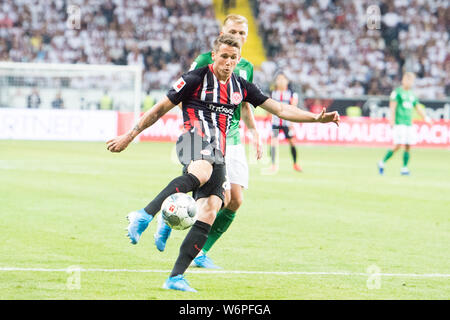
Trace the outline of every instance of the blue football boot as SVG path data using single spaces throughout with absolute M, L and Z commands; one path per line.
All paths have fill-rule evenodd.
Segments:
M 132 244 L 137 244 L 142 234 L 148 226 L 148 224 L 152 221 L 153 217 L 144 211 L 144 209 L 132 212 L 127 215 L 127 219 L 129 222 L 127 229 L 128 232 L 127 235 L 129 237 Z
M 172 229 L 171 227 L 167 225 L 161 215 L 159 215 L 157 219 L 157 229 L 155 234 L 154 235 L 155 244 L 158 250 L 162 252 L 165 249 L 166 243 L 171 233 Z
M 190 287 L 183 275 L 178 275 L 173 277 L 169 277 L 165 282 L 163 286 L 163 289 L 168 289 L 184 291 L 191 292 L 198 292 L 194 288 Z
M 383 175 L 384 173 L 384 163 L 383 161 L 379 161 L 378 164 L 378 170 L 380 175 Z
M 410 174 L 410 172 L 408 168 L 406 167 L 402 167 L 401 171 L 401 175 L 404 175 L 409 176 Z
M 214 262 L 210 258 L 205 255 L 207 254 L 202 254 L 204 255 L 200 255 L 195 258 L 192 263 L 191 266 L 202 268 L 213 269 L 222 269 L 222 268 L 214 264 Z

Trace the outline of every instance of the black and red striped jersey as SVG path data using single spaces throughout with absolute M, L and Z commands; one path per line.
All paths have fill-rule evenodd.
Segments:
M 182 107 L 184 126 L 184 130 L 189 131 L 194 130 L 210 143 L 212 147 L 219 150 L 225 155 L 226 145 L 226 137 L 232 116 L 235 110 L 242 101 L 250 102 L 254 106 L 262 105 L 268 98 L 257 86 L 234 74 L 234 72 L 230 78 L 226 83 L 221 83 L 214 74 L 212 64 L 205 67 L 193 70 L 183 75 L 174 84 L 172 88 L 168 91 L 167 96 L 172 103 L 176 105 L 182 102 Z

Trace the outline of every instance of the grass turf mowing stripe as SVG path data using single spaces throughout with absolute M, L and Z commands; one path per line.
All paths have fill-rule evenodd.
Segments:
M 432 273 L 423 274 L 405 273 L 406 274 L 398 273 L 366 273 L 344 272 L 312 272 L 290 271 L 256 271 L 234 270 L 188 270 L 187 273 L 221 274 L 254 274 L 277 275 L 322 275 L 329 276 L 327 275 L 344 276 L 373 276 L 400 277 L 423 278 L 449 278 L 450 274 Z M 133 269 L 120 269 L 84 268 L 78 268 L 74 267 L 68 268 L 32 268 L 10 267 L 1 267 L 0 272 L 16 271 L 35 272 L 71 272 L 75 271 L 86 272 L 107 272 L 114 273 L 118 272 L 135 273 L 170 273 L 170 270 L 146 269 L 141 270 Z

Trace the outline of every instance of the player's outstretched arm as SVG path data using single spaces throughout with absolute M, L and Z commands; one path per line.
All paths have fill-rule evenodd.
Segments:
M 396 114 L 397 102 L 392 100 L 389 102 L 390 116 L 389 121 L 392 128 L 395 124 L 395 116 Z
M 278 102 L 270 98 L 269 98 L 259 106 L 280 118 L 294 122 L 317 122 L 324 123 L 333 122 L 337 125 L 339 125 L 340 117 L 337 111 L 330 112 L 326 112 L 324 107 L 319 114 L 315 114 L 307 111 L 302 110 L 294 106 Z
M 419 106 L 419 104 L 418 102 L 415 106 L 417 112 L 426 123 L 431 124 L 432 124 L 432 120 L 431 119 L 426 113 L 424 109 Z
M 106 142 L 107 144 L 107 149 L 112 152 L 120 152 L 124 150 L 133 140 L 137 136 L 144 130 L 152 125 L 165 114 L 175 106 L 166 96 L 161 101 L 157 103 L 154 107 L 149 110 L 145 112 L 136 125 L 136 126 L 126 133 L 117 137 Z

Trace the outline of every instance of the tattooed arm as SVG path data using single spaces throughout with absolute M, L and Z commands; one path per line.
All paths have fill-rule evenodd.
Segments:
M 107 144 L 107 149 L 112 152 L 120 152 L 124 150 L 134 138 L 138 135 L 144 130 L 152 125 L 165 114 L 175 106 L 166 96 L 152 108 L 143 114 L 143 115 L 135 126 L 131 130 L 124 134 L 117 137 L 106 142 Z

